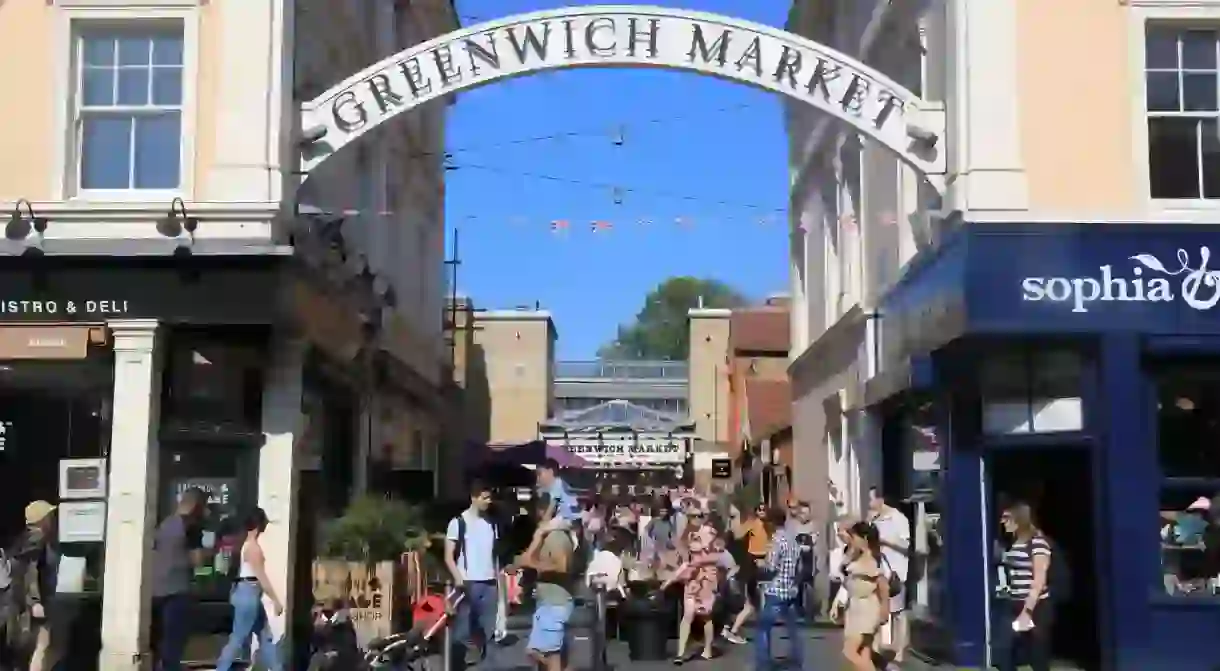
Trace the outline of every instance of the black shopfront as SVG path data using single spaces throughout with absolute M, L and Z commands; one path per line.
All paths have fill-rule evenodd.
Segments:
M 206 533 L 215 538 L 216 557 L 196 571 L 192 589 L 197 598 L 196 631 L 186 657 L 211 661 L 229 626 L 228 595 L 235 550 L 226 539 L 240 513 L 258 503 L 260 450 L 265 442 L 263 420 L 268 367 L 285 335 L 311 340 L 307 328 L 300 328 L 303 292 L 320 292 L 288 256 L 129 258 L 75 258 L 71 257 L 5 258 L 0 266 L 0 395 L 4 440 L 0 455 L 0 526 L 7 535 L 22 527 L 21 510 L 28 501 L 40 498 L 60 504 L 60 459 L 95 459 L 108 463 L 115 368 L 107 322 L 118 320 L 158 320 L 162 371 L 157 436 L 159 455 L 157 520 L 171 514 L 178 496 L 189 487 L 201 487 L 211 495 Z M 326 369 L 354 365 L 352 361 L 335 362 L 324 344 L 310 343 L 304 396 L 320 397 L 314 408 L 326 416 L 327 435 L 318 438 L 328 471 L 342 482 L 326 486 L 328 507 L 341 507 L 350 489 L 351 462 L 355 449 L 356 388 Z M 63 555 L 81 554 L 88 564 L 87 578 L 74 593 L 59 595 L 78 613 L 69 668 L 93 668 L 98 658 L 104 544 L 64 544 Z
M 920 258 L 880 305 L 879 373 L 865 388 L 871 411 L 880 422 L 886 486 L 901 489 L 928 512 L 915 538 L 914 578 L 927 592 L 916 615 L 916 648 L 962 666 L 984 666 L 999 629 L 1012 624 L 993 611 L 997 569 L 998 517 L 1008 501 L 1030 502 L 1042 529 L 1055 540 L 1071 574 L 1070 593 L 1060 605 L 1054 630 L 1056 655 L 1086 669 L 1133 671 L 1153 668 L 1210 671 L 1220 666 L 1214 633 L 1220 624 L 1220 550 L 1184 530 L 1194 523 L 1187 508 L 1207 508 L 1220 491 L 1220 278 L 1211 255 L 1220 227 L 1164 224 L 1013 224 L 967 224 L 927 258 Z M 1220 497 L 1211 521 L 1220 520 Z

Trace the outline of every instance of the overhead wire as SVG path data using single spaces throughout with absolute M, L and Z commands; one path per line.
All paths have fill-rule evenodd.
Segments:
M 787 212 L 783 208 L 748 202 L 704 197 L 690 193 L 619 184 L 610 182 L 594 181 L 546 173 L 519 170 L 490 165 L 462 162 L 450 164 L 453 170 L 473 170 L 499 174 L 504 176 L 531 179 L 600 190 L 607 190 L 619 197 L 635 194 L 658 198 L 698 203 L 701 204 L 752 210 L 763 214 L 781 214 Z

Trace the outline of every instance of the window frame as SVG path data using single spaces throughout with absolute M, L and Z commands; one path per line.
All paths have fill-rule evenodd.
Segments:
M 1133 142 L 1132 150 L 1136 176 L 1143 200 L 1152 215 L 1220 209 L 1220 198 L 1170 199 L 1153 198 L 1151 191 L 1151 167 L 1149 161 L 1150 137 L 1148 126 L 1149 113 L 1146 87 L 1146 32 L 1150 25 L 1179 25 L 1185 29 L 1220 29 L 1220 0 L 1129 0 L 1128 13 L 1129 45 L 1129 57 Z
M 55 162 L 53 192 L 56 199 L 63 201 L 92 202 L 167 202 L 175 198 L 194 201 L 199 53 L 199 8 L 197 1 L 164 3 L 142 7 L 135 3 L 111 7 L 81 0 L 68 3 L 59 9 L 56 43 L 59 62 L 56 69 L 55 94 L 56 105 Z M 179 187 L 171 189 L 80 189 L 81 137 L 79 86 L 82 66 L 80 48 L 82 36 L 89 31 L 111 29 L 126 31 L 156 30 L 169 27 L 180 28 L 183 42 L 182 97 L 180 106 Z

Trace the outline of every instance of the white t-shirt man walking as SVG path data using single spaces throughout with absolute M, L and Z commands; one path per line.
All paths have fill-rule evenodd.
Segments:
M 888 505 L 878 488 L 874 487 L 869 489 L 870 522 L 876 527 L 880 540 L 883 558 L 886 565 L 882 568 L 896 574 L 904 585 L 903 591 L 891 598 L 888 648 L 893 650 L 896 664 L 903 661 L 909 639 L 908 624 L 905 616 L 911 535 L 909 519 L 899 510 Z

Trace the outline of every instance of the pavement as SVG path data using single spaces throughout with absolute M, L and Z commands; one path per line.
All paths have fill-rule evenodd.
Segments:
M 843 668 L 841 653 L 841 630 L 832 627 L 810 626 L 801 629 L 806 671 Z M 709 662 L 697 657 L 682 666 L 695 671 L 726 671 L 753 667 L 754 644 L 735 645 L 719 639 L 715 645 L 717 657 Z M 496 660 L 496 671 L 532 671 L 535 667 L 525 654 L 525 631 L 512 626 L 511 644 L 499 648 Z M 626 643 L 619 641 L 609 641 L 608 646 L 609 665 L 613 671 L 671 671 L 675 668 L 669 660 L 650 662 L 637 662 L 630 659 Z M 586 636 L 577 632 L 572 660 L 575 671 L 588 671 L 593 668 L 591 650 Z M 773 652 L 782 663 L 789 650 L 786 633 L 781 626 L 773 632 Z M 902 667 L 910 671 L 924 671 L 934 667 L 922 666 L 912 660 Z M 687 654 L 694 654 L 701 650 L 701 642 L 695 641 L 688 645 Z M 440 671 L 442 665 L 437 660 L 430 660 L 426 671 Z M 676 641 L 671 639 L 669 643 L 670 656 L 676 653 Z

